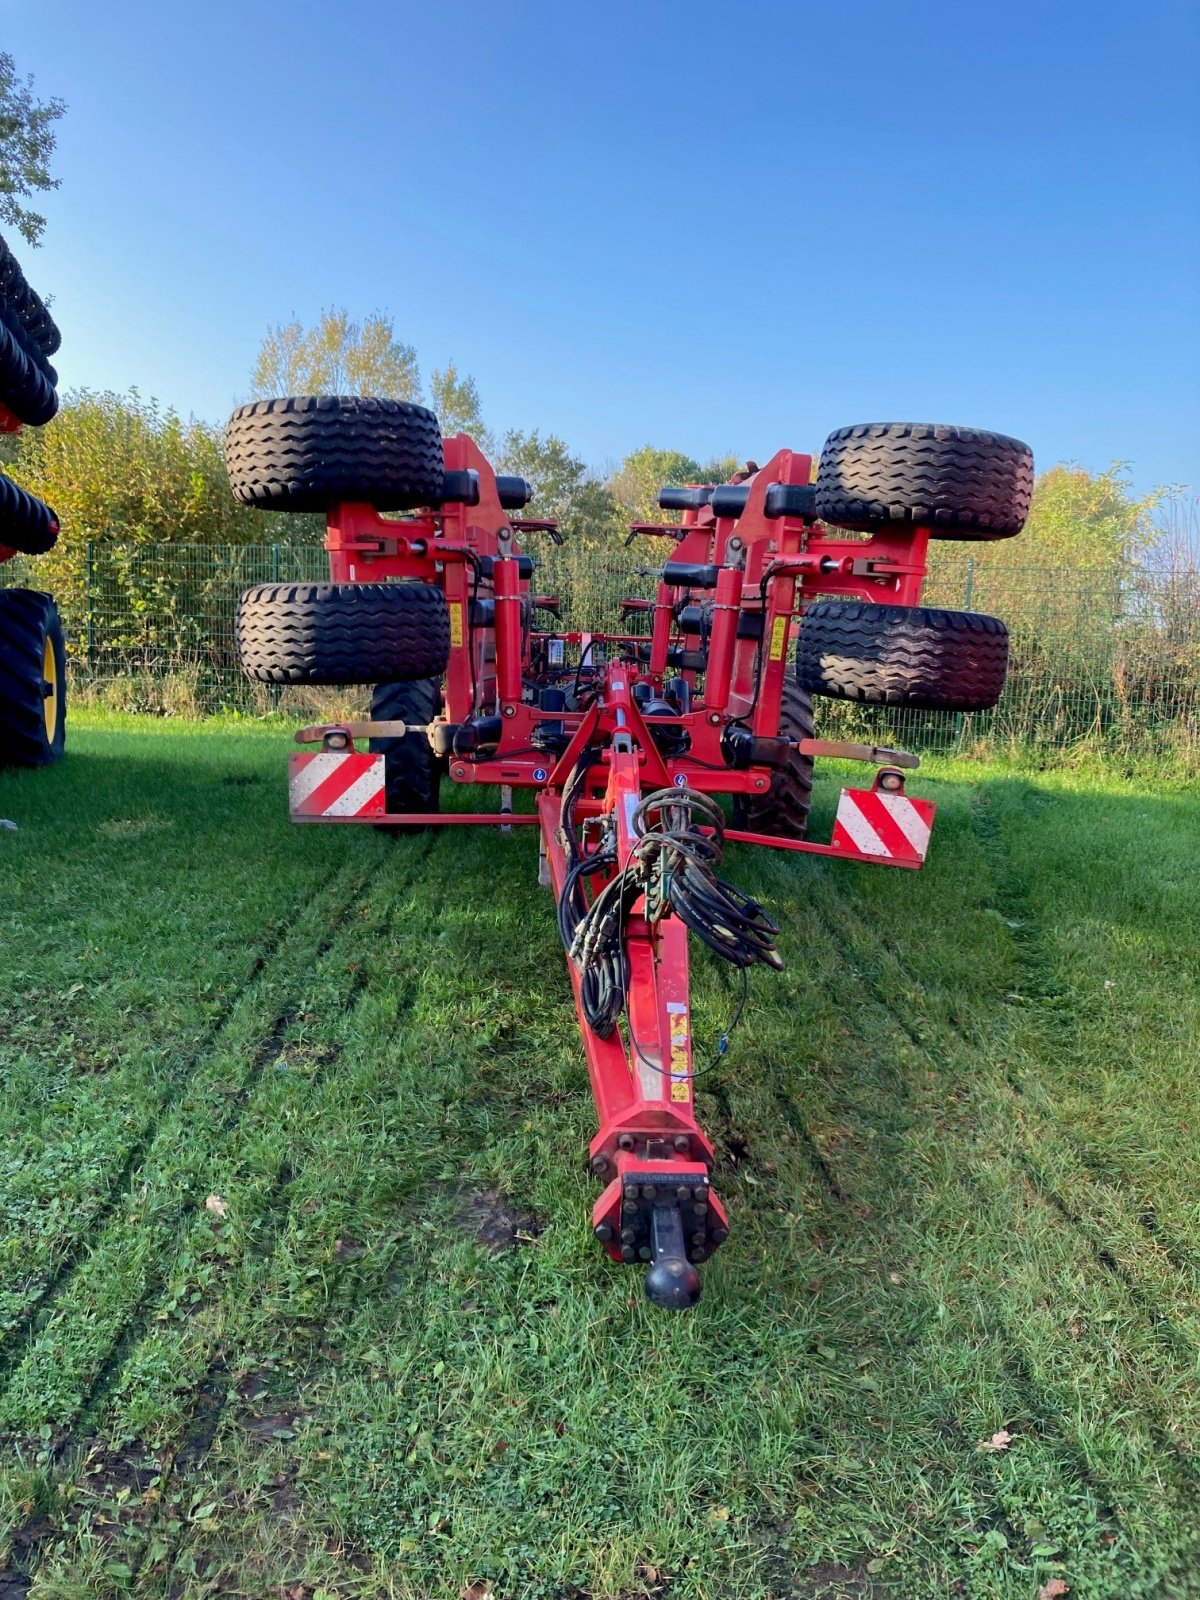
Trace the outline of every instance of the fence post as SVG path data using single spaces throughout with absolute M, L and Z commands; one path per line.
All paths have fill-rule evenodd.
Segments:
M 280 560 L 280 546 L 277 542 L 271 545 L 271 557 L 270 566 L 272 583 L 280 582 L 281 565 Z M 281 692 L 279 685 L 272 684 L 269 688 L 269 703 L 273 711 L 278 710 Z
M 90 539 L 86 542 L 85 555 L 86 654 L 88 670 L 88 677 L 90 683 L 94 670 L 95 638 L 94 598 L 94 541 Z
M 975 566 L 975 561 L 973 557 L 968 557 L 963 606 L 964 611 L 970 611 L 972 602 Z M 960 756 L 965 728 L 966 716 L 963 712 L 957 712 L 955 722 L 955 756 Z

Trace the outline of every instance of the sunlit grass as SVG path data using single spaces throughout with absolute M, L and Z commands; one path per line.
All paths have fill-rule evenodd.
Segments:
M 1200 802 L 1100 773 L 1038 775 L 962 765 L 914 783 L 941 805 L 929 867 L 916 875 L 732 848 L 726 870 L 777 912 L 788 971 L 754 976 L 752 1009 L 700 1098 L 734 1227 L 693 1314 L 670 1320 L 644 1304 L 638 1274 L 609 1264 L 588 1234 L 590 1105 L 566 978 L 530 834 L 453 833 L 396 841 L 359 829 L 292 828 L 285 819 L 282 729 L 82 718 L 62 767 L 0 781 L 0 925 L 6 1032 L 0 1051 L 0 1404 L 10 1571 L 35 1577 L 33 1596 L 271 1594 L 437 1597 L 489 1582 L 498 1596 L 1026 1596 L 1060 1576 L 1078 1598 L 1200 1594 L 1195 1439 L 1200 1423 L 1195 931 L 1200 913 Z M 695 956 L 696 1034 L 716 1039 L 735 995 L 726 972 Z M 815 827 L 828 831 L 839 775 L 825 774 Z M 513 1242 L 494 1252 L 476 1240 L 484 1216 Z

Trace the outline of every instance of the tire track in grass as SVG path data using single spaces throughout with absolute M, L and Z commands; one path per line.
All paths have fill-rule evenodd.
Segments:
M 166 1108 L 145 1145 L 139 1167 L 158 1165 L 160 1182 L 134 1201 L 150 1223 L 149 1233 L 130 1235 L 126 1224 L 115 1216 L 121 1196 L 108 1209 L 108 1227 L 91 1241 L 87 1256 L 78 1251 L 69 1270 L 57 1276 L 53 1295 L 43 1300 L 42 1312 L 7 1367 L 8 1388 L 0 1395 L 0 1426 L 17 1427 L 74 1418 L 85 1405 L 105 1359 L 107 1325 L 118 1342 L 125 1324 L 103 1315 L 112 1287 L 118 1290 L 117 1302 L 137 1307 L 161 1271 L 162 1239 L 174 1236 L 202 1181 L 197 1166 L 216 1163 L 222 1142 L 241 1123 L 248 1102 L 293 1018 L 313 962 L 338 936 L 367 876 L 364 872 L 313 897 L 260 976 L 260 981 L 244 990 L 209 1051 L 189 1071 L 183 1097 Z M 253 1012 L 265 996 L 264 983 L 285 957 L 289 966 L 280 975 L 281 992 L 266 1019 L 256 1025 Z M 208 1079 L 219 1069 L 221 1090 L 238 1085 L 239 1109 L 229 1113 L 226 1092 L 216 1096 Z M 38 1368 L 55 1378 L 48 1393 L 38 1387 Z M 44 1393 L 41 1416 L 31 1418 L 39 1393 Z M 129 1291 L 140 1276 L 143 1286 L 130 1301 Z M 79 1374 L 72 1384 L 65 1377 L 71 1370 Z M 242 1066 L 242 1051 L 249 1052 L 249 1065 Z M 239 1028 L 247 1029 L 244 1042 L 236 1037 Z M 106 1279 L 104 1264 L 111 1258 L 110 1276 Z M 150 1215 L 156 1204 L 163 1210 L 159 1217 Z M 73 1318 L 81 1336 L 72 1338 Z
M 994 1326 L 989 1335 L 1000 1359 L 1027 1396 L 1030 1418 L 1068 1418 L 1078 1410 L 1080 1379 L 1067 1373 L 1060 1377 L 1040 1363 L 1026 1336 L 1026 1327 L 1037 1326 L 1044 1309 L 1037 1300 L 1025 1300 L 1025 1322 L 1014 1322 L 1013 1306 L 1019 1299 L 1007 1281 L 1002 1292 L 972 1285 Z M 1126 1384 L 1120 1402 L 1127 1417 L 1136 1412 L 1153 1451 L 1168 1454 L 1184 1478 L 1194 1481 L 1199 1467 L 1188 1442 L 1178 1438 L 1166 1419 L 1169 1409 L 1158 1387 L 1147 1394 L 1144 1386 Z M 1129 1529 L 1128 1492 L 1133 1485 L 1094 1462 L 1087 1441 L 1091 1431 L 1073 1425 L 1063 1436 L 1075 1452 L 1077 1469 L 1114 1526 Z M 978 1214 L 999 1216 L 1000 1204 L 1031 1188 L 1016 1162 L 1015 1181 L 989 1192 L 988 1174 L 995 1167 L 1000 1141 L 987 1152 L 986 1165 L 964 1161 L 955 1174 L 966 1206 Z M 1046 1278 L 1052 1269 L 1062 1277 L 1061 1287 L 1066 1304 L 1075 1285 L 1070 1259 L 1071 1250 L 1089 1242 L 1067 1228 L 1042 1196 L 1036 1196 L 1068 1243 L 1065 1258 L 1060 1251 L 1058 1263 L 1033 1251 L 1028 1263 L 1030 1279 Z M 891 956 L 904 970 L 900 951 L 881 937 L 875 925 L 841 926 L 824 906 L 817 911 L 833 936 L 841 941 L 851 964 L 863 962 L 863 940 Z M 860 982 L 913 1048 L 932 1065 L 937 1065 L 928 1040 L 916 1029 L 879 981 L 868 973 L 857 974 Z M 1080 1354 L 1068 1354 L 1067 1368 L 1090 1372 L 1111 1367 L 1109 1342 L 1090 1328 L 1079 1329 Z M 1193 1493 L 1175 1484 L 1162 1486 L 1168 1532 L 1189 1528 L 1187 1506 L 1194 1504 Z M 1013 1248 L 1023 1248 L 1027 1236 L 1041 1237 L 1046 1231 L 1017 1206 L 1018 1217 L 1005 1233 Z M 974 1053 L 978 1047 L 961 1028 L 951 1028 L 957 1044 Z M 1050 1319 L 1043 1319 L 1048 1349 L 1052 1349 L 1056 1331 Z M 1180 1559 L 1191 1560 L 1200 1546 L 1198 1534 Z M 1137 1311 L 1141 1309 L 1118 1280 L 1117 1290 Z M 1102 1326 L 1108 1314 L 1098 1309 L 1095 1326 Z M 1080 1365 L 1087 1350 L 1092 1353 L 1092 1364 Z M 839 907 L 846 924 L 850 913 Z M 1166 1358 L 1160 1349 L 1158 1365 Z
M 273 930 L 220 1016 L 212 1019 L 186 1055 L 179 1056 L 175 1070 L 164 1073 L 165 1085 L 152 1112 L 134 1140 L 121 1167 L 98 1205 L 78 1216 L 76 1229 L 68 1236 L 55 1267 L 25 1303 L 0 1340 L 0 1387 L 18 1363 L 33 1322 L 42 1318 L 65 1289 L 82 1258 L 90 1237 L 107 1223 L 129 1194 L 139 1167 L 156 1136 L 174 1098 L 184 1094 L 228 1026 L 234 1013 L 306 918 L 328 899 L 332 917 L 340 917 L 365 880 L 364 875 L 358 875 L 347 884 L 319 888 Z
M 49 1453 L 52 1466 L 63 1467 L 76 1447 L 75 1439 L 104 1424 L 106 1408 L 120 1385 L 122 1368 L 164 1306 L 163 1294 L 173 1263 L 163 1260 L 156 1284 L 157 1305 L 142 1296 L 132 1322 L 125 1326 L 79 1407 L 75 1429 L 58 1440 Z M 239 1287 L 231 1292 L 234 1321 L 253 1304 L 256 1272 L 272 1251 L 281 1229 L 295 1210 L 285 1199 L 298 1178 L 289 1161 L 283 1161 L 273 1176 L 256 1218 L 248 1214 L 242 1249 L 236 1262 L 223 1261 L 218 1292 L 234 1277 Z M 234 1354 L 231 1338 L 219 1337 L 215 1351 L 206 1349 L 199 1355 L 206 1363 L 177 1451 L 157 1456 L 161 1477 L 157 1492 L 161 1498 L 181 1452 L 193 1471 L 199 1464 L 219 1426 L 228 1391 L 221 1381 Z M 349 931 L 349 954 L 366 933 L 379 940 L 378 948 L 385 948 L 382 938 L 394 914 L 394 901 L 409 891 L 427 862 L 430 841 L 423 841 L 425 848 L 408 859 L 403 877 L 380 878 L 388 903 L 379 908 L 381 926 L 375 930 L 347 927 L 344 915 L 337 930 L 325 932 L 308 970 L 309 981 Z M 302 1014 L 308 996 L 300 995 L 290 1011 L 281 1012 L 256 1049 L 252 1070 L 259 1076 L 279 1057 L 291 1019 Z M 355 961 L 345 967 L 353 976 L 331 998 L 335 1015 L 352 1017 L 372 976 L 370 962 Z M 101 1454 L 92 1474 L 124 1473 L 127 1459 L 147 1454 L 144 1446 Z M 225 1117 L 222 1132 L 238 1131 L 255 1112 L 269 1120 L 274 1114 L 270 1105 L 257 1108 L 251 1103 L 244 1112 Z M 325 1054 L 315 1075 L 306 1080 L 306 1093 L 321 1085 L 338 1056 L 333 1051 Z M 33 1571 L 42 1539 L 24 1541 L 19 1529 L 12 1542 L 30 1550 L 21 1573 Z M 248 1075 L 242 1097 L 248 1099 L 254 1084 Z M 369 917 L 372 904 L 368 899 L 360 914 Z M 34 1515 L 29 1524 L 35 1531 L 41 1520 Z M 16 1582 L 20 1573 L 0 1574 Z M 333 975 L 341 977 L 336 959 Z M 203 1234 L 204 1223 L 192 1229 Z
M 157 1514 L 139 1525 L 141 1553 L 132 1552 L 136 1571 L 140 1571 L 146 1552 L 167 1518 L 187 1498 L 203 1473 L 209 1453 L 227 1417 L 233 1375 L 242 1364 L 253 1321 L 258 1316 L 257 1295 L 262 1279 L 271 1279 L 270 1264 L 277 1254 L 280 1238 L 299 1213 L 303 1173 L 290 1161 L 279 1173 L 266 1223 L 230 1268 L 219 1288 L 218 1313 L 213 1317 L 212 1340 L 203 1340 L 192 1352 L 193 1360 L 205 1363 L 190 1409 L 182 1422 L 180 1443 L 162 1455 Z M 403 880 L 389 886 L 391 903 L 380 909 L 382 925 L 373 936 L 381 941 L 391 928 L 400 899 L 420 884 L 429 853 L 427 849 Z M 373 976 L 367 963 L 358 963 L 354 978 L 337 1008 L 348 1029 Z M 166 1550 L 155 1562 L 165 1572 L 171 1570 L 186 1535 L 182 1526 L 177 1533 L 161 1540 Z M 420 990 L 419 975 L 409 982 L 391 1028 L 401 1025 L 417 1003 Z M 423 909 L 427 919 L 435 921 L 446 892 L 445 874 L 438 875 Z M 334 1060 L 326 1059 L 317 1075 L 309 1081 L 309 1094 L 324 1088 Z M 140 1331 L 144 1334 L 154 1314 L 147 1312 Z M 99 1425 L 104 1419 L 97 1403 L 94 1420 Z M 195 1491 L 208 1496 L 208 1488 Z
M 1133 1294 L 1146 1298 L 1147 1290 L 1135 1276 L 1135 1267 L 1150 1272 L 1152 1291 L 1167 1295 L 1188 1323 L 1195 1325 L 1198 1309 L 1194 1297 L 1200 1286 L 1200 1266 L 1191 1252 L 1140 1205 L 1131 1217 L 1129 1191 L 1113 1183 L 1089 1144 L 1053 1118 L 1050 1107 L 1033 1104 L 1031 1088 L 1008 1073 L 1007 1081 L 1015 1112 L 1027 1123 L 1036 1121 L 1036 1128 L 1030 1128 L 1025 1163 L 1028 1178 L 1051 1204 L 1092 1239 L 1099 1264 L 1121 1276 Z M 1025 981 L 1022 989 L 1058 1023 L 1081 1019 L 1081 1004 L 1055 977 L 1035 929 L 1036 920 L 1025 893 L 1015 875 L 1011 855 L 999 824 L 978 795 L 971 819 L 995 882 L 994 906 L 1008 925 L 1014 958 Z M 1075 1162 L 1059 1162 L 1058 1182 L 1048 1176 L 1044 1149 L 1064 1146 Z M 1113 1245 L 1128 1245 L 1133 1262 L 1119 1263 L 1112 1255 Z M 1164 1260 L 1180 1280 L 1172 1286 L 1163 1267 Z M 1061 1191 L 1062 1184 L 1071 1186 L 1075 1197 L 1069 1201 Z M 1197 1338 L 1187 1341 L 1195 1349 Z
M 882 1311 L 871 1314 L 869 1339 L 886 1348 L 907 1348 L 917 1335 L 912 1327 L 938 1328 L 939 1308 L 936 1297 L 922 1284 L 912 1283 L 904 1234 L 917 1221 L 911 1186 L 901 1182 L 904 1159 L 903 1131 L 919 1117 L 889 1055 L 869 1033 L 861 1031 L 854 1066 L 840 1081 L 824 1071 L 813 1082 L 834 1092 L 824 1120 L 839 1134 L 844 1123 L 871 1131 L 865 1173 L 853 1156 L 855 1140 L 820 1140 L 802 1106 L 803 1090 L 770 1089 L 779 1120 L 803 1145 L 813 1176 L 825 1196 L 825 1214 L 843 1241 L 829 1250 L 819 1272 L 824 1286 L 842 1281 L 842 1294 L 865 1294 L 872 1271 L 898 1285 L 902 1281 L 894 1268 L 905 1266 L 903 1295 L 885 1295 Z M 1008 1505 L 962 1416 L 956 1412 L 924 1423 L 943 1443 L 933 1460 L 948 1479 L 963 1478 L 976 1498 L 970 1512 L 973 1537 L 983 1546 L 994 1536 L 1002 1548 L 1029 1562 L 1034 1541 L 1027 1535 L 1015 1508 Z M 993 1362 L 1006 1390 L 1006 1416 L 1040 1415 L 1027 1374 L 998 1340 L 992 1338 Z M 862 983 L 854 954 L 840 930 L 822 915 L 819 924 L 838 969 Z M 880 1402 L 900 1416 L 911 1403 L 906 1373 L 892 1374 L 884 1367 Z M 911 1558 L 922 1559 L 912 1527 L 895 1530 L 894 1549 L 913 1547 Z M 1061 1458 L 1076 1459 L 1068 1440 L 1046 1442 Z M 1111 1517 L 1111 1508 L 1097 1491 L 1091 1498 L 1097 1515 Z M 862 1007 L 840 1006 L 841 1016 L 858 1015 Z M 834 1259 L 850 1246 L 854 1253 L 845 1262 Z M 871 1097 L 872 1086 L 883 1094 L 881 1103 Z

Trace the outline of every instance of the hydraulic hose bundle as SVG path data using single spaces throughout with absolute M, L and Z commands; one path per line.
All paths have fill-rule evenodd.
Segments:
M 624 928 L 639 898 L 645 895 L 644 917 L 653 923 L 673 912 L 713 953 L 742 970 L 759 961 L 780 970 L 783 966 L 773 941 L 778 929 L 758 902 L 715 874 L 723 855 L 724 817 L 718 802 L 697 790 L 674 788 L 652 792 L 641 801 L 631 821 L 639 837 L 626 867 L 612 876 L 588 904 L 583 881 L 609 871 L 616 865 L 615 839 L 610 836 L 589 856 L 580 852 L 574 825 L 575 804 L 594 753 L 584 753 L 564 788 L 561 827 L 571 861 L 558 907 L 558 925 L 566 949 L 580 974 L 584 1012 L 590 1026 L 604 1038 L 611 1033 L 626 1003 L 628 968 L 624 947 Z

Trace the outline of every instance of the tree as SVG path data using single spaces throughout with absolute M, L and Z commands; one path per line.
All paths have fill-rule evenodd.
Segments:
M 538 431 L 510 430 L 501 441 L 496 470 L 525 477 L 535 489 L 530 511 L 535 515 L 555 518 L 568 538 L 592 543 L 601 542 L 624 529 L 620 509 L 606 487 L 596 479 L 581 459 L 573 456 L 563 440 L 552 434 L 543 438 Z
M 49 162 L 57 145 L 53 123 L 63 116 L 66 103 L 56 96 L 43 103 L 34 98 L 32 74 L 20 79 L 12 55 L 0 51 L 0 221 L 14 227 L 32 247 L 38 244 L 45 226 L 45 217 L 20 203 L 39 192 L 59 188 L 59 180 L 51 178 Z
M 732 476 L 743 468 L 744 463 L 734 456 L 718 456 L 701 463 L 697 482 L 718 485 L 728 482 Z
M 530 432 L 511 430 L 501 439 L 497 470 L 522 476 L 534 487 L 534 497 L 531 509 L 536 515 L 563 519 L 568 515 L 572 502 L 587 478 L 587 468 L 582 460 L 572 456 L 564 441 L 552 434 L 543 439 L 537 429 Z
M 378 311 L 360 321 L 352 321 L 345 308 L 324 310 L 315 326 L 307 329 L 297 319 L 271 327 L 261 344 L 251 380 L 256 398 L 320 393 L 374 395 L 403 400 L 419 400 L 421 393 L 416 351 L 396 339 L 391 317 Z
M 469 375 L 460 378 L 455 364 L 451 361 L 443 371 L 434 370 L 430 378 L 431 404 L 438 416 L 442 434 L 449 437 L 463 431 L 471 436 L 485 453 L 490 453 L 493 447 L 491 436 L 483 421 L 479 393 L 474 379 Z
M 990 567 L 1034 566 L 1100 572 L 1126 568 L 1150 548 L 1155 538 L 1154 514 L 1163 499 L 1162 489 L 1138 498 L 1131 493 L 1124 464 L 1117 462 L 1104 472 L 1094 473 L 1074 464 L 1059 464 L 1037 477 L 1026 527 L 1015 541 L 1004 540 L 967 545 L 943 543 L 937 553 L 951 559 L 962 559 L 964 554 Z
M 143 617 L 145 627 L 196 611 L 197 622 L 206 609 L 197 589 L 205 582 L 203 567 L 183 551 L 174 566 L 160 559 L 144 566 L 138 554 L 147 546 L 240 545 L 270 540 L 263 514 L 241 506 L 231 496 L 218 431 L 142 398 L 135 389 L 126 395 L 79 390 L 66 393 L 58 415 L 43 428 L 22 430 L 7 473 L 55 510 L 63 531 L 55 548 L 37 561 L 37 583 L 53 591 L 73 627 L 78 627 L 85 605 L 88 542 L 104 549 L 104 606 L 116 617 Z
M 608 484 L 609 490 L 631 521 L 659 521 L 663 515 L 658 505 L 658 490 L 666 484 L 680 485 L 707 482 L 700 466 L 693 458 L 674 450 L 660 449 L 647 445 L 625 457 L 621 467 Z

